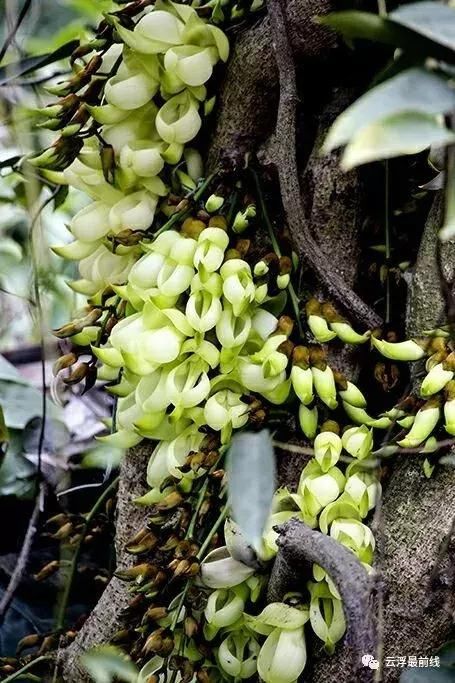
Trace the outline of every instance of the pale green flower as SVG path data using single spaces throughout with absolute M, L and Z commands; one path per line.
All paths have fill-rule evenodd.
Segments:
M 248 421 L 248 406 L 241 399 L 241 395 L 228 389 L 217 392 L 207 400 L 204 410 L 204 414 L 207 425 L 216 431 L 221 431 L 221 439 L 222 443 L 227 443 L 230 439 L 233 429 L 237 429 L 243 427 Z
M 453 379 L 454 375 L 452 371 L 444 369 L 443 363 L 438 363 L 432 367 L 422 382 L 420 389 L 421 396 L 426 398 L 441 391 L 449 381 Z
M 338 404 L 336 398 L 336 389 L 334 377 L 331 368 L 327 365 L 325 369 L 323 370 L 317 367 L 312 367 L 311 369 L 313 380 L 314 389 L 321 400 L 331 409 L 335 409 Z
M 404 438 L 397 442 L 401 447 L 415 447 L 419 445 L 431 435 L 439 420 L 441 411 L 440 410 L 439 404 L 429 401 L 417 412 L 415 419 L 411 428 Z
M 317 432 L 318 422 L 318 411 L 316 406 L 311 409 L 307 408 L 304 404 L 301 404 L 299 408 L 299 423 L 302 430 L 306 437 L 311 440 L 315 438 Z
M 310 314 L 307 319 L 308 325 L 312 333 L 315 338 L 319 343 L 323 343 L 327 342 L 331 340 L 337 336 L 335 332 L 330 330 L 328 326 L 327 322 L 322 316 L 318 315 Z
M 371 340 L 374 347 L 385 357 L 393 360 L 410 361 L 415 361 L 425 356 L 425 350 L 417 343 L 413 340 L 408 340 L 401 342 L 389 342 L 372 337 Z
M 201 126 L 201 119 L 198 110 L 198 104 L 196 99 L 186 90 L 170 98 L 159 110 L 155 122 L 156 128 L 158 133 L 165 142 L 184 144 L 193 139 L 199 131 Z
M 266 683 L 294 683 L 299 677 L 305 667 L 307 658 L 305 639 L 303 627 L 297 628 L 293 630 L 287 630 L 277 627 L 268 635 L 266 640 L 260 650 L 257 662 L 257 667 L 260 678 Z
M 310 368 L 305 369 L 297 365 L 293 365 L 291 371 L 291 375 L 290 375 L 293 388 L 297 396 L 304 405 L 311 403 L 314 397 L 313 390 L 313 374 Z
M 257 671 L 257 660 L 260 646 L 255 638 L 249 633 L 245 631 L 233 631 L 224 638 L 219 647 L 217 654 L 217 659 L 222 670 L 234 679 L 247 679 L 252 677 Z
M 234 315 L 238 316 L 242 315 L 254 300 L 255 296 L 255 288 L 250 267 L 246 262 L 241 259 L 230 259 L 223 264 L 220 270 L 220 273 L 223 280 L 223 295 L 232 306 Z
M 208 553 L 201 565 L 201 578 L 203 583 L 207 586 L 214 589 L 223 588 L 230 588 L 240 584 L 254 574 L 254 569 L 231 557 L 226 546 L 223 546 Z
M 344 431 L 341 438 L 343 447 L 350 455 L 361 460 L 369 456 L 373 447 L 373 430 L 368 428 L 365 424 L 358 427 L 352 427 Z
M 194 255 L 194 267 L 207 273 L 213 273 L 218 270 L 223 262 L 225 251 L 229 242 L 229 238 L 226 232 L 220 228 L 210 227 L 205 229 L 200 233 Z
M 314 441 L 314 446 L 315 458 L 324 473 L 332 468 L 338 462 L 342 449 L 342 441 L 338 435 L 329 431 L 324 431 L 317 435 Z
M 308 582 L 308 588 L 311 594 L 310 611 L 310 622 L 314 632 L 324 643 L 326 650 L 331 654 L 334 650 L 334 646 L 344 635 L 346 628 L 346 624 L 341 600 L 333 597 L 325 581 L 316 583 Z

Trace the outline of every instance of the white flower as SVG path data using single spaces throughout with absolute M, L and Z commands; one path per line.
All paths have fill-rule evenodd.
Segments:
M 160 152 L 160 146 L 147 140 L 138 140 L 130 142 L 122 147 L 120 154 L 120 166 L 125 169 L 131 169 L 138 177 L 152 177 L 158 175 L 164 167 L 164 161 Z
M 134 230 L 146 230 L 152 225 L 157 204 L 158 198 L 156 195 L 150 193 L 145 190 L 142 190 L 126 196 L 114 205 L 111 209 L 109 215 L 109 219 L 111 227 L 115 232 L 128 228 Z
M 139 21 L 135 26 L 134 31 L 130 31 L 122 27 L 120 23 L 116 23 L 116 28 L 122 40 L 133 49 L 146 54 L 154 54 L 165 53 L 170 47 L 181 44 L 184 27 L 184 23 L 177 17 L 167 11 L 154 9 L 153 11 L 146 14 Z
M 224 254 L 229 242 L 229 238 L 226 232 L 220 228 L 210 227 L 203 230 L 200 234 L 198 240 L 198 245 L 194 255 L 194 267 L 207 273 L 211 273 L 218 271 L 224 259 Z
M 109 104 L 122 110 L 135 110 L 147 104 L 158 91 L 159 83 L 159 63 L 157 57 L 139 57 L 136 53 L 125 50 L 123 54 L 123 60 L 115 75 L 107 80 L 104 92 L 106 100 Z
M 251 317 L 246 313 L 240 316 L 236 316 L 231 305 L 225 304 L 222 312 L 216 326 L 216 335 L 223 349 L 241 348 L 246 342 L 250 333 L 251 327 Z
M 109 232 L 111 228 L 109 220 L 110 206 L 100 201 L 96 201 L 81 209 L 74 217 L 71 222 L 70 229 L 75 238 L 84 242 L 91 242 L 96 241 L 106 236 Z
M 257 659 L 259 651 L 259 645 L 254 637 L 249 633 L 242 631 L 233 631 L 224 638 L 218 649 L 217 658 L 220 666 L 223 671 L 234 679 L 249 679 L 256 673 L 257 667 Z
M 83 280 L 79 280 L 71 283 L 73 289 L 87 295 L 93 295 L 104 287 L 109 284 L 120 284 L 125 281 L 136 257 L 133 251 L 122 255 L 113 253 L 106 247 L 101 243 L 94 252 L 79 262 L 79 270 Z
M 198 332 L 204 333 L 216 326 L 222 314 L 222 307 L 220 299 L 216 296 L 205 290 L 201 290 L 190 295 L 185 310 L 187 319 L 194 329 Z
M 317 435 L 314 442 L 315 459 L 319 464 L 323 472 L 326 472 L 337 463 L 342 449 L 342 443 L 340 438 L 336 433 L 325 431 Z
M 241 259 L 230 259 L 223 264 L 220 271 L 221 276 L 223 280 L 223 293 L 225 297 L 233 307 L 234 314 L 237 316 L 241 315 L 248 307 L 255 297 L 255 288 L 250 267 L 246 262 Z
M 205 558 L 201 565 L 201 579 L 206 586 L 216 589 L 221 588 L 228 588 L 236 586 L 254 574 L 254 569 L 232 558 L 229 553 L 226 546 L 224 546 L 211 551 Z
M 157 131 L 163 140 L 169 143 L 176 143 L 184 144 L 193 139 L 199 131 L 201 126 L 201 120 L 198 110 L 198 104 L 194 97 L 186 90 L 181 93 L 174 96 L 165 103 L 158 112 L 155 123 Z
M 221 431 L 222 442 L 225 443 L 229 440 L 232 433 L 232 429 L 237 429 L 245 425 L 248 420 L 248 406 L 240 400 L 240 394 L 234 392 L 228 389 L 217 392 L 207 400 L 204 410 L 204 415 L 207 425 L 216 431 Z
M 373 447 L 373 430 L 368 428 L 365 424 L 360 426 L 347 429 L 342 435 L 341 441 L 342 439 L 343 448 L 352 456 L 361 460 L 369 456 Z
M 299 677 L 305 667 L 307 658 L 304 631 L 302 627 L 292 630 L 287 630 L 277 627 L 268 635 L 266 640 L 262 646 L 258 658 L 257 665 L 260 678 L 266 683 L 294 683 Z

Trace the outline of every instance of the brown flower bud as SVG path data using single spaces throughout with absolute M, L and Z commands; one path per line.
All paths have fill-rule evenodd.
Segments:
M 158 541 L 157 537 L 149 530 L 144 527 L 131 539 L 128 542 L 125 546 L 126 551 L 131 554 L 139 554 L 143 552 L 152 550 L 156 545 Z
M 75 364 L 78 358 L 76 354 L 71 352 L 63 355 L 55 361 L 52 371 L 55 377 L 62 369 L 65 369 Z
M 216 215 L 210 217 L 208 225 L 210 227 L 214 227 L 219 228 L 226 231 L 228 227 L 226 218 L 222 215 Z
M 201 233 L 206 227 L 206 224 L 202 221 L 192 217 L 188 217 L 183 223 L 181 227 L 181 233 L 185 235 L 194 239 L 197 239 Z
M 60 562 L 56 560 L 52 560 L 52 561 L 48 563 L 38 572 L 32 577 L 37 581 L 42 581 L 53 575 L 53 574 L 57 572 L 60 566 Z
M 37 634 L 31 634 L 24 637 L 18 642 L 16 650 L 16 655 L 20 655 L 24 650 L 35 647 L 41 642 L 42 636 Z
M 184 620 L 184 629 L 185 635 L 189 638 L 193 638 L 199 632 L 199 627 L 198 623 L 194 617 L 190 616 L 186 616 Z

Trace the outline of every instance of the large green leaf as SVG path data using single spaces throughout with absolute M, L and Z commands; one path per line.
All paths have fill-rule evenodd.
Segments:
M 438 44 L 446 47 L 455 52 L 455 8 L 444 3 L 431 1 L 422 1 L 416 3 L 406 4 L 393 11 L 389 14 L 389 18 L 394 22 L 406 27 Z
M 138 671 L 133 663 L 127 655 L 121 650 L 115 646 L 105 645 L 93 649 L 84 654 L 81 659 L 82 664 L 95 682 L 96 683 L 114 683 L 114 681 L 122 681 L 126 683 L 136 683 L 138 675 Z
M 20 384 L 28 384 L 27 380 L 21 375 L 13 364 L 12 364 L 2 356 L 0 354 L 0 380 L 5 380 L 13 382 Z
M 382 83 L 366 93 L 340 115 L 333 125 L 324 144 L 323 150 L 327 152 L 350 141 L 353 137 L 357 137 L 362 129 L 378 122 L 386 117 L 414 111 L 423 114 L 434 115 L 451 111 L 455 106 L 455 91 L 450 88 L 446 80 L 421 68 L 411 68 Z
M 20 76 L 26 75 L 48 65 L 70 56 L 79 44 L 79 40 L 72 40 L 50 53 L 24 58 L 17 62 L 8 64 L 0 68 L 0 86 L 7 84 Z
M 343 35 L 347 40 L 358 39 L 369 40 L 392 46 L 401 48 L 413 54 L 417 57 L 430 56 L 450 62 L 454 61 L 455 56 L 452 47 L 448 47 L 449 39 L 443 35 L 440 41 L 432 30 L 423 31 L 415 19 L 413 23 L 410 17 L 396 16 L 395 12 L 385 18 L 373 13 L 352 10 L 338 12 L 330 13 L 317 19 L 318 23 L 332 28 Z M 416 3 L 421 4 L 437 5 L 439 3 Z M 454 10 L 447 8 L 453 14 Z
M 432 145 L 443 146 L 455 143 L 455 133 L 449 130 L 434 117 L 414 112 L 407 112 L 390 116 L 380 120 L 363 129 L 352 141 L 347 147 L 342 158 L 342 167 L 346 170 L 365 163 L 398 156 L 418 153 Z
M 271 436 L 267 429 L 258 433 L 246 432 L 237 434 L 233 437 L 228 456 L 228 483 L 229 501 L 233 517 L 243 533 L 247 542 L 256 550 L 260 549 L 263 531 L 270 513 L 273 495 L 276 487 L 275 480 L 275 456 Z

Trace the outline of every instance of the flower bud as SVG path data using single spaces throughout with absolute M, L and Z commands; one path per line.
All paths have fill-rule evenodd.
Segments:
M 324 473 L 334 466 L 338 461 L 342 448 L 342 441 L 338 435 L 329 431 L 323 431 L 315 437 L 314 444 L 315 458 Z
M 415 447 L 421 444 L 424 440 L 428 438 L 439 421 L 440 415 L 440 410 L 439 403 L 433 400 L 429 400 L 417 413 L 414 422 L 410 430 L 404 438 L 397 442 L 401 447 Z
M 367 404 L 366 400 L 363 394 L 358 387 L 351 382 L 347 380 L 347 386 L 345 390 L 341 390 L 338 392 L 343 401 L 353 406 L 360 408 L 365 408 Z
M 408 340 L 401 342 L 389 342 L 372 337 L 371 340 L 374 347 L 385 357 L 393 360 L 410 361 L 415 361 L 425 356 L 426 353 L 422 346 L 413 340 Z
M 299 408 L 299 423 L 302 430 L 306 437 L 310 440 L 314 439 L 316 435 L 317 431 L 318 423 L 318 411 L 316 406 L 311 409 L 307 408 L 304 404 L 301 404 Z
M 305 405 L 311 403 L 314 397 L 313 392 L 313 374 L 311 368 L 304 369 L 294 364 L 291 370 L 291 382 L 294 390 L 301 402 Z
M 314 387 L 316 392 L 321 400 L 331 409 L 335 409 L 338 404 L 336 398 L 336 388 L 333 373 L 330 367 L 327 365 L 324 371 L 317 367 L 312 367 L 311 369 Z
M 425 398 L 437 393 L 442 390 L 449 381 L 453 379 L 454 373 L 450 370 L 444 369 L 443 363 L 438 363 L 432 367 L 422 382 L 420 389 L 420 395 Z

